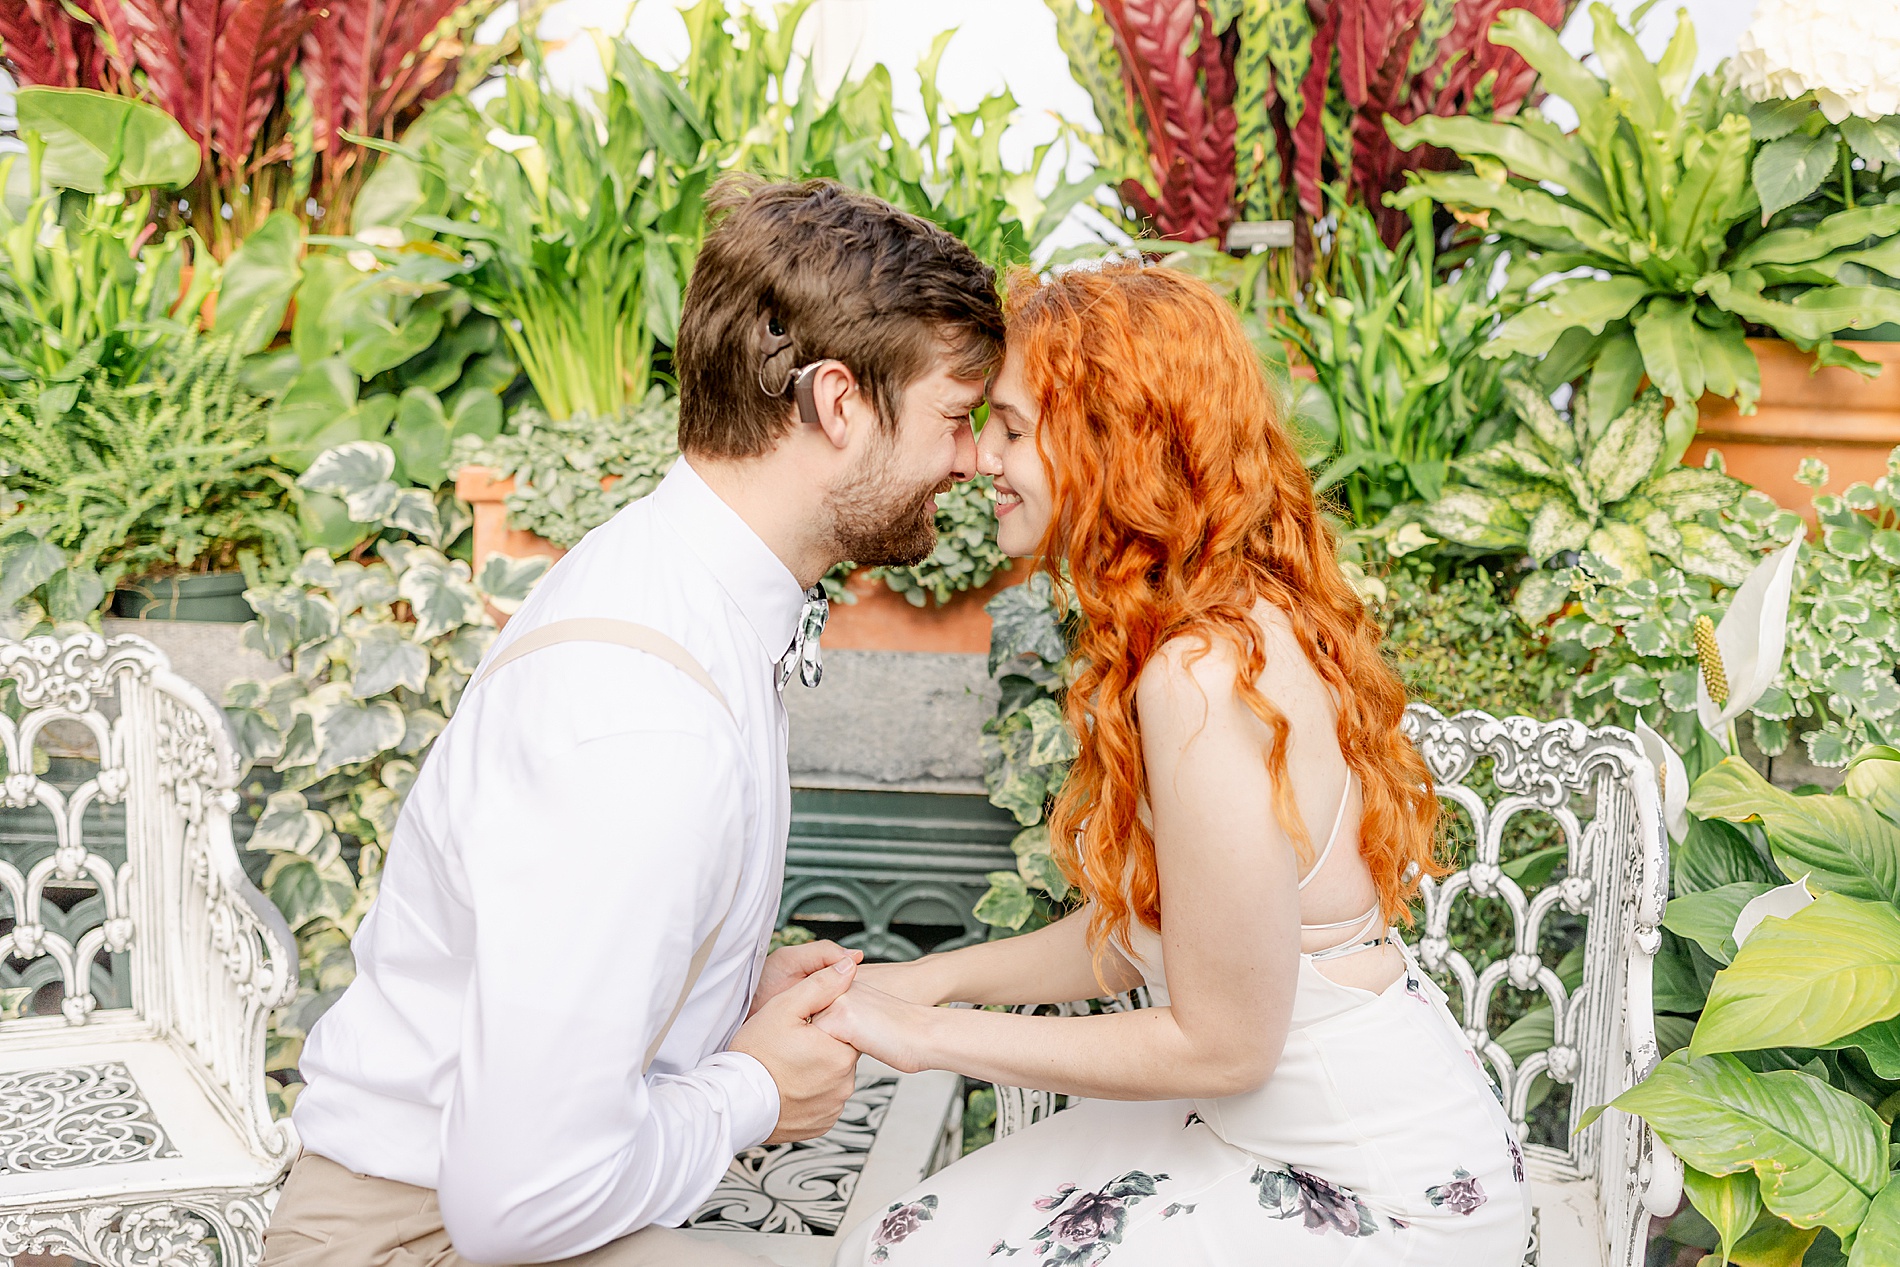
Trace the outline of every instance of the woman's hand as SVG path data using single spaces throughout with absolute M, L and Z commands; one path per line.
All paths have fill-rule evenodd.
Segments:
M 935 1009 L 906 1001 L 867 984 L 860 976 L 848 992 L 812 1018 L 812 1023 L 833 1037 L 903 1072 L 915 1072 L 931 1067 L 923 1033 Z
M 747 1013 L 748 1019 L 754 1015 L 772 998 L 802 981 L 812 973 L 846 959 L 861 964 L 864 952 L 857 950 L 848 950 L 829 940 L 820 940 L 783 947 L 766 958 L 757 987 Z

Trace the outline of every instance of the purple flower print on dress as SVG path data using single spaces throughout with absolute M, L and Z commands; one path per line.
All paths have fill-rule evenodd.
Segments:
M 939 1202 L 935 1194 L 926 1194 L 914 1202 L 893 1204 L 873 1232 L 871 1240 L 873 1248 L 869 1258 L 871 1263 L 884 1263 L 889 1257 L 890 1247 L 902 1242 L 915 1232 L 922 1223 L 931 1220 Z
M 1317 1236 L 1332 1231 L 1351 1237 L 1371 1236 L 1379 1230 L 1378 1219 L 1354 1193 L 1309 1172 L 1292 1167 L 1257 1167 L 1250 1181 L 1256 1189 L 1259 1203 L 1272 1217 L 1283 1219 L 1300 1217 L 1306 1229 Z
M 1197 1204 L 1175 1202 L 1168 1205 L 1161 1213 L 1160 1218 L 1167 1219 L 1180 1214 L 1191 1214 L 1196 1210 Z
M 1064 1184 L 1055 1194 L 1034 1201 L 1036 1209 L 1057 1211 L 1048 1224 L 1033 1234 L 1035 1253 L 1045 1256 L 1041 1267 L 1080 1267 L 1101 1262 L 1113 1246 L 1121 1243 L 1130 1207 L 1157 1193 L 1159 1184 L 1169 1179 L 1169 1174 L 1129 1171 L 1094 1191 L 1082 1192 L 1073 1184 Z
M 990 1248 L 989 1257 L 995 1257 L 999 1255 L 1013 1256 L 1020 1252 L 1020 1248 L 1008 1245 L 1006 1241 L 1000 1239 Z
M 1525 1181 L 1525 1172 L 1523 1154 L 1515 1136 L 1507 1134 L 1507 1144 L 1513 1161 L 1513 1180 L 1522 1185 Z
M 1469 1215 L 1486 1203 L 1487 1197 L 1478 1180 L 1462 1168 L 1456 1168 L 1452 1181 L 1426 1189 L 1426 1195 L 1434 1207 L 1448 1208 L 1461 1215 Z

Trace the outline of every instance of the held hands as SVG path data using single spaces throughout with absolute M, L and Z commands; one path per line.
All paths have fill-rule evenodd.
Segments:
M 933 1012 L 930 1007 L 907 1001 L 859 980 L 843 995 L 814 1017 L 812 1026 L 902 1072 L 916 1072 L 929 1067 L 921 1035 Z
M 732 1041 L 729 1049 L 752 1056 L 765 1067 L 779 1090 L 780 1120 L 766 1143 L 779 1143 L 815 1138 L 832 1128 L 854 1088 L 858 1051 L 814 1024 L 812 1018 L 829 1007 L 849 989 L 856 971 L 856 959 L 829 942 L 783 949 L 769 959 L 751 1013 Z M 766 985 L 774 980 L 774 961 L 793 950 L 808 951 L 830 946 L 814 958 L 837 952 L 828 964 L 794 978 L 783 963 L 771 994 Z
M 833 967 L 838 961 L 849 958 L 853 963 L 862 964 L 863 952 L 859 950 L 848 950 L 829 940 L 817 941 L 784 947 L 768 956 L 748 1012 L 748 1018 L 757 1013 L 766 1002 L 823 968 Z

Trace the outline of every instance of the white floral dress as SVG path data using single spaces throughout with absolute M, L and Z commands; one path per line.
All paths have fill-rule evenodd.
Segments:
M 1530 1205 L 1519 1146 L 1493 1086 L 1445 1004 L 1445 995 L 1407 954 L 1405 973 L 1380 993 L 1336 983 L 1302 955 L 1290 1034 L 1271 1079 L 1256 1091 L 1215 1100 L 1086 1101 L 977 1151 L 927 1180 L 845 1238 L 836 1259 L 840 1267 L 976 1267 L 993 1262 L 1011 1267 L 1236 1267 L 1379 1264 L 1383 1267 L 1518 1267 L 1529 1239 Z M 1134 957 L 1158 1006 L 1167 1002 L 1159 936 L 1137 925 Z M 1379 944 L 1381 940 L 1345 945 L 1318 958 Z

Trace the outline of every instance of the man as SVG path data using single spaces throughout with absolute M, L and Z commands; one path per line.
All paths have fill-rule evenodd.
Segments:
M 677 351 L 682 459 L 654 492 L 593 532 L 546 577 L 486 658 L 407 798 L 374 909 L 355 941 L 359 977 L 309 1037 L 295 1119 L 304 1145 L 265 1240 L 270 1267 L 572 1263 L 594 1267 L 756 1261 L 672 1232 L 710 1194 L 736 1150 L 826 1132 L 852 1090 L 856 1052 L 807 1022 L 849 986 L 857 957 L 828 942 L 764 955 L 777 910 L 790 815 L 783 685 L 792 674 L 816 682 L 816 655 L 800 635 L 810 590 L 836 562 L 920 562 L 934 545 L 934 495 L 975 473 L 971 420 L 1003 338 L 993 272 L 948 233 L 830 182 L 773 185 L 736 177 L 715 188 L 711 229 L 687 291 Z

